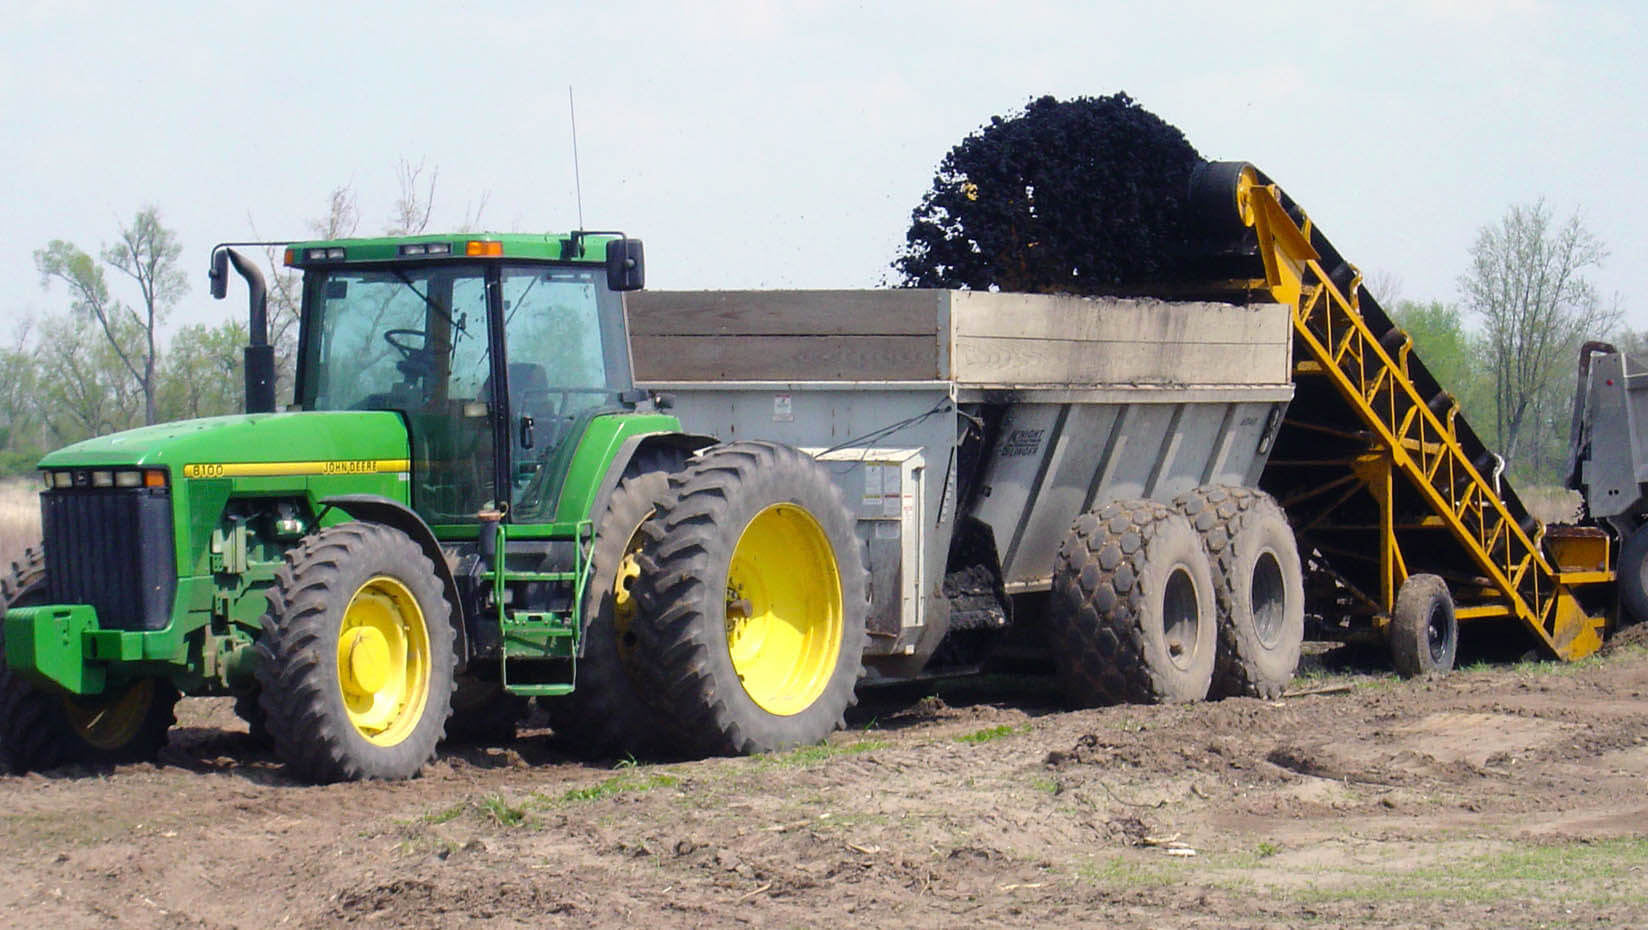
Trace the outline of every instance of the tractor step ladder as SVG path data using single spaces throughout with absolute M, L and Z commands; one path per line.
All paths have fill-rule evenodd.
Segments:
M 1308 425 L 1359 451 L 1336 460 L 1274 462 L 1301 478 L 1302 497 L 1343 499 L 1362 491 L 1378 502 L 1377 526 L 1321 527 L 1324 553 L 1342 529 L 1376 539 L 1378 591 L 1352 592 L 1367 601 L 1381 623 L 1388 618 L 1401 583 L 1411 574 L 1436 570 L 1425 564 L 1427 557 L 1448 563 L 1461 621 L 1496 617 L 1517 618 L 1553 655 L 1571 661 L 1600 649 L 1606 617 L 1582 607 L 1572 588 L 1611 581 L 1605 539 L 1570 539 L 1553 533 L 1550 559 L 1541 548 L 1545 527 L 1524 510 L 1513 492 L 1501 493 L 1497 471 L 1503 465 L 1465 425 L 1455 400 L 1412 364 L 1411 341 L 1370 301 L 1368 312 L 1380 317 L 1376 332 L 1360 305 L 1361 278 L 1285 194 L 1249 164 L 1225 163 L 1210 166 L 1234 181 L 1235 207 L 1242 223 L 1255 233 L 1265 278 L 1244 285 L 1292 308 L 1295 336 L 1295 406 L 1341 413 L 1353 422 Z M 1410 484 L 1423 501 L 1400 515 L 1393 501 Z M 1340 403 L 1305 394 L 1324 390 L 1336 392 Z M 1421 392 L 1416 376 L 1437 390 Z M 1371 561 L 1375 554 L 1364 551 L 1350 555 Z
M 556 696 L 570 693 L 575 687 L 578 638 L 577 605 L 582 604 L 590 563 L 585 554 L 593 533 L 593 525 L 589 520 L 578 523 L 574 549 L 574 568 L 570 571 L 514 571 L 507 568 L 507 529 L 504 523 L 495 523 L 496 545 L 492 568 L 481 575 L 483 580 L 491 584 L 494 603 L 498 611 L 501 651 L 500 674 L 501 684 L 508 693 L 526 696 Z M 509 608 L 506 591 L 511 583 L 535 583 L 571 585 L 573 607 L 565 611 L 518 610 Z M 511 661 L 566 659 L 569 672 L 566 681 L 510 681 Z

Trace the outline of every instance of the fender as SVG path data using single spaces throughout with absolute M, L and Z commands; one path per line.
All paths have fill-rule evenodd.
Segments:
M 678 449 L 688 456 L 722 440 L 715 437 L 699 434 L 675 432 L 653 432 L 633 435 L 625 439 L 612 459 L 607 473 L 598 487 L 590 517 L 598 520 L 605 510 L 608 498 L 617 485 L 635 454 L 644 446 L 653 446 Z
M 451 623 L 455 630 L 456 673 L 462 673 L 466 669 L 469 651 L 463 604 L 447 557 L 429 526 L 410 508 L 390 498 L 368 494 L 328 496 L 321 501 L 323 507 L 339 509 L 358 520 L 386 525 L 405 533 L 417 543 L 434 565 L 452 612 Z

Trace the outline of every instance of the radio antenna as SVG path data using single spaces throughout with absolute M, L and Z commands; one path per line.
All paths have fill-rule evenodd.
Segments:
M 580 231 L 584 226 L 581 193 L 581 178 L 579 166 L 575 106 L 572 85 L 568 86 L 569 112 L 571 121 L 575 182 L 575 192 L 577 204 L 578 224 Z

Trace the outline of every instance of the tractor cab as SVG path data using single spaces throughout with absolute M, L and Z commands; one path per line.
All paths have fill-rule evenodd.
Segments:
M 597 413 L 635 407 L 620 291 L 641 286 L 641 242 L 617 236 L 575 234 L 569 237 L 510 235 L 479 238 L 349 240 L 295 245 L 286 252 L 287 265 L 303 269 L 303 315 L 296 376 L 295 406 L 308 411 L 394 411 L 405 419 L 411 452 L 410 503 L 431 528 L 475 523 L 482 512 L 509 514 L 511 522 L 550 523 L 581 426 Z

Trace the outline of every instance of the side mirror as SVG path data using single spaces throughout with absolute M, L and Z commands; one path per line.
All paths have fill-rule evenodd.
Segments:
M 228 257 L 226 248 L 219 247 L 212 252 L 209 271 L 210 294 L 215 299 L 224 299 L 226 295 L 227 279 L 226 281 Z
M 606 252 L 606 270 L 609 289 L 618 292 L 641 290 L 645 285 L 645 273 L 643 245 L 640 239 L 622 238 L 608 242 Z

